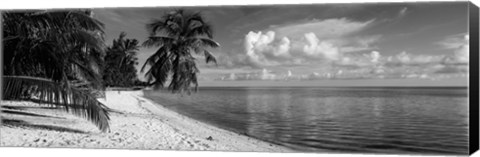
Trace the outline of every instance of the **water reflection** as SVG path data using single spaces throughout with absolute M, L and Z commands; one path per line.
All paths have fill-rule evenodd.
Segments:
M 468 150 L 468 109 L 466 91 L 455 89 L 391 89 L 355 89 L 289 88 L 272 89 L 264 88 L 225 88 L 223 89 L 203 89 L 200 93 L 187 97 L 180 98 L 176 96 L 164 95 L 152 92 L 145 95 L 161 102 L 167 107 L 197 119 L 222 127 L 245 133 L 251 136 L 281 144 L 297 149 L 307 151 L 313 151 L 326 149 L 343 151 L 384 152 L 446 153 L 465 154 Z

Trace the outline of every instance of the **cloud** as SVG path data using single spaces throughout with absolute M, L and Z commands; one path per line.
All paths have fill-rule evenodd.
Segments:
M 279 76 L 271 71 L 271 70 L 264 69 L 251 72 L 232 73 L 226 74 L 222 76 L 219 77 L 218 80 L 230 81 L 249 80 L 275 80 L 279 78 Z
M 380 35 L 366 35 L 362 36 L 350 36 L 338 39 L 330 39 L 335 45 L 339 47 L 339 51 L 343 53 L 347 53 L 364 52 L 373 50 L 378 48 L 378 47 L 374 45 L 380 40 L 382 36 Z
M 345 18 L 338 19 L 315 20 L 308 22 L 279 26 L 274 26 L 262 31 L 255 32 L 251 31 L 244 36 L 244 51 L 239 53 L 231 53 L 227 56 L 230 67 L 243 68 L 251 68 L 255 73 L 233 73 L 221 78 L 225 80 L 283 80 L 296 79 L 300 80 L 317 79 L 390 78 L 410 78 L 433 79 L 439 76 L 463 74 L 468 73 L 468 52 L 468 42 L 469 36 L 465 34 L 450 36 L 439 42 L 443 49 L 452 49 L 452 54 L 420 54 L 403 51 L 395 54 L 383 54 L 381 49 L 376 46 L 382 35 L 374 34 L 365 34 L 364 30 L 370 26 L 374 20 L 364 21 L 352 21 Z M 403 8 L 399 13 L 406 14 L 407 9 Z M 298 66 L 309 70 L 299 70 Z M 270 71 L 265 69 L 273 69 L 277 72 Z M 295 73 L 288 70 L 295 69 Z M 317 30 L 312 26 L 318 26 Z
M 405 7 L 401 9 L 398 14 L 398 17 L 402 17 L 406 15 L 407 13 L 408 8 L 406 7 Z
M 397 54 L 397 55 L 390 56 L 386 58 L 385 65 L 390 67 L 405 66 L 415 66 L 424 67 L 426 66 L 439 64 L 448 56 L 442 55 L 415 55 L 402 50 L 402 52 Z
M 381 35 L 365 35 L 361 36 L 353 34 L 362 30 L 371 24 L 374 20 L 365 21 L 365 22 L 352 21 L 345 18 L 337 19 L 313 20 L 306 22 L 281 26 L 273 26 L 266 30 L 257 32 L 251 31 L 244 36 L 244 51 L 243 56 L 235 56 L 239 58 L 244 58 L 243 63 L 232 61 L 227 61 L 227 63 L 235 64 L 239 64 L 235 66 L 246 66 L 254 68 L 261 68 L 282 65 L 299 65 L 318 64 L 318 62 L 331 62 L 340 59 L 344 53 L 366 51 L 374 49 L 372 45 L 380 39 Z
M 248 39 L 247 41 L 256 41 L 246 47 L 253 51 L 246 52 L 248 58 L 253 58 L 253 56 L 261 56 L 259 61 L 264 60 L 263 67 L 256 67 L 262 69 L 254 73 L 236 73 L 232 75 L 236 77 L 223 77 L 235 80 L 307 80 L 330 79 L 373 79 L 371 78 L 385 79 L 392 78 L 397 79 L 401 78 L 410 79 L 414 78 L 419 79 L 431 79 L 433 80 L 465 76 L 468 72 L 468 44 L 460 45 L 456 48 L 451 48 L 453 53 L 440 55 L 430 54 L 417 54 L 404 51 L 391 55 L 383 55 L 381 51 L 377 50 L 373 50 L 369 52 L 354 53 L 342 51 L 342 44 L 348 43 L 350 44 L 355 43 L 347 40 L 320 39 L 312 32 L 304 34 L 303 39 L 291 41 L 286 37 L 281 39 L 275 38 L 277 34 L 273 31 L 265 34 L 260 33 L 249 33 L 253 40 Z M 305 71 L 293 73 L 290 68 L 294 66 L 301 66 L 316 70 Z M 272 65 L 271 68 L 276 68 L 278 72 L 273 72 L 265 69 L 266 63 Z M 287 55 L 291 57 L 281 58 L 279 54 Z M 469 37 L 465 35 L 461 38 L 467 41 Z M 451 41 L 460 41 L 460 40 L 447 39 Z M 312 68 L 313 67 L 323 67 L 321 68 Z M 286 50 L 279 53 L 280 50 Z
M 463 34 L 458 34 L 446 37 L 445 39 L 437 43 L 438 44 L 442 46 L 446 49 L 450 49 L 453 50 L 453 54 L 454 54 L 452 58 L 447 58 L 445 62 L 447 63 L 464 64 L 468 64 L 469 60 L 469 34 L 467 33 L 461 33 Z
M 278 45 L 277 51 L 274 51 L 274 55 L 277 56 L 286 57 L 290 57 L 289 53 L 290 45 L 291 42 L 290 41 L 287 37 L 283 37 L 280 42 L 279 47 Z
M 223 76 L 218 80 L 314 80 L 337 79 L 426 79 L 433 80 L 446 79 L 454 77 L 464 77 L 469 73 L 468 65 L 464 64 L 452 63 L 445 63 L 444 59 L 448 58 L 454 60 L 455 58 L 455 54 L 445 55 L 417 55 L 403 51 L 397 54 L 389 56 L 383 56 L 381 52 L 377 51 L 372 51 L 368 53 L 356 54 L 343 54 L 338 60 L 332 61 L 332 64 L 327 64 L 328 68 L 317 69 L 316 71 L 311 71 L 307 73 L 298 72 L 294 73 L 291 69 L 280 69 L 275 72 L 270 70 L 264 69 L 249 73 L 234 73 Z
M 280 26 L 274 26 L 270 29 L 278 33 L 279 36 L 286 36 L 292 38 L 300 38 L 306 33 L 312 32 L 319 38 L 341 37 L 363 30 L 372 24 L 374 21 L 373 19 L 368 21 L 361 22 L 357 21 L 353 21 L 346 18 L 330 18 L 332 19 L 318 20 L 313 20 L 301 23 L 296 23 L 288 25 Z
M 304 35 L 304 36 L 307 41 L 303 48 L 303 52 L 310 57 L 317 57 L 321 56 L 329 60 L 338 60 L 339 58 L 339 48 L 335 46 L 327 41 L 320 41 L 314 33 L 308 33 Z
M 378 65 L 382 65 L 381 60 L 385 60 L 378 51 L 371 51 L 370 53 L 358 54 L 346 54 L 342 56 L 342 58 L 337 61 L 334 62 L 333 65 L 334 66 L 351 69 L 356 69 L 368 67 L 373 67 Z
M 468 63 L 469 61 L 469 46 L 470 45 L 467 44 L 463 45 L 458 48 L 454 51 L 455 60 L 461 63 Z
M 425 78 L 434 79 L 439 74 L 463 74 L 468 73 L 468 65 L 458 62 L 462 59 L 469 58 L 463 55 L 465 54 L 464 48 L 452 54 L 446 55 L 415 55 L 404 51 L 395 55 L 387 56 L 382 56 L 380 52 L 374 51 L 360 55 L 357 54 L 345 55 L 340 59 L 332 64 L 333 68 L 337 70 L 337 73 L 332 73 L 332 78 Z M 337 74 L 340 70 L 341 74 Z
M 260 66 L 264 64 L 269 64 L 265 57 L 262 53 L 256 53 L 265 51 L 270 48 L 269 44 L 274 40 L 275 33 L 271 31 L 267 32 L 269 33 L 263 34 L 262 33 L 262 32 L 255 33 L 253 32 L 249 32 L 245 37 L 245 49 L 248 62 L 252 63 L 255 66 Z
M 371 49 L 370 45 L 379 39 L 379 36 L 356 37 L 345 39 L 328 39 L 320 40 L 314 32 L 305 33 L 301 39 L 291 41 L 289 37 L 276 38 L 277 34 L 271 30 L 265 33 L 261 32 L 250 32 L 245 36 L 244 43 L 244 57 L 238 56 L 235 57 L 245 58 L 246 63 L 234 62 L 229 63 L 239 63 L 238 66 L 247 66 L 255 68 L 262 68 L 271 66 L 286 65 L 300 65 L 317 64 L 320 62 L 329 62 L 338 61 L 346 53 L 370 50 Z
M 436 43 L 442 46 L 446 49 L 456 49 L 462 46 L 470 44 L 469 43 L 469 35 L 466 33 L 461 33 L 463 34 L 458 34 L 449 36 L 444 39 Z
M 436 71 L 434 72 L 437 73 L 442 73 L 440 74 L 444 73 L 448 74 L 463 73 L 468 73 L 469 71 L 468 66 L 458 66 L 448 65 L 444 65 L 442 66 Z
M 276 60 L 277 59 L 281 60 L 290 57 L 289 51 L 290 49 L 290 40 L 286 37 L 284 37 L 278 41 L 275 38 L 275 32 L 269 30 L 267 33 L 263 33 L 260 31 L 256 33 L 254 32 L 250 32 L 245 36 L 244 45 L 246 58 L 249 63 L 254 67 L 271 66 L 279 64 Z
M 377 51 L 372 51 L 369 56 L 371 58 L 371 62 L 373 63 L 377 63 L 378 62 L 380 57 L 380 53 Z
M 469 62 L 469 35 L 465 33 L 464 34 L 460 34 L 447 37 L 446 39 L 438 43 L 445 47 L 444 48 L 453 50 L 453 55 L 445 56 L 442 61 L 442 67 L 437 70 L 436 73 L 460 74 L 468 74 L 469 70 L 468 64 Z

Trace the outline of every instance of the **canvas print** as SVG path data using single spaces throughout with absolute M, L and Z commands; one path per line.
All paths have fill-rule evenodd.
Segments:
M 470 51 L 470 39 L 478 41 L 478 14 L 476 35 L 472 35 L 469 14 L 476 6 L 468 2 L 412 2 L 406 3 L 360 3 L 326 4 L 169 7 L 54 9 L 32 10 L 1 10 L 2 68 L 0 147 L 20 147 L 185 150 L 276 152 L 412 154 L 437 155 L 467 155 L 472 150 L 470 138 L 471 132 L 469 103 Z

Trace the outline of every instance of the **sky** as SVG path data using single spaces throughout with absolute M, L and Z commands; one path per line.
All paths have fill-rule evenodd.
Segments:
M 200 85 L 239 84 L 274 84 L 278 85 L 303 84 L 350 86 L 361 83 L 366 86 L 420 86 L 424 85 L 439 86 L 467 86 L 469 48 L 467 2 L 442 2 L 430 3 L 422 2 L 420 3 L 363 3 L 296 5 L 228 6 L 194 7 L 181 7 L 187 10 L 201 13 L 213 27 L 214 38 L 221 46 L 210 51 L 217 57 L 218 65 L 205 63 L 198 55 Z M 148 35 L 145 25 L 155 19 L 176 8 L 168 7 L 153 7 L 149 8 L 99 8 L 93 9 L 95 17 L 105 24 L 106 38 L 108 46 L 122 32 L 127 32 L 127 38 L 134 38 L 142 42 L 146 40 Z M 141 48 L 138 54 L 139 61 L 138 70 L 145 61 L 156 49 L 152 48 Z M 139 78 L 144 80 L 144 74 L 139 72 Z

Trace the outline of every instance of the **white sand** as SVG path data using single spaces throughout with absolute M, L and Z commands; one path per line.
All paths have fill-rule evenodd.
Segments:
M 128 92 L 108 91 L 106 100 L 101 100 L 108 106 L 116 111 L 111 113 L 111 117 L 110 126 L 111 132 L 107 133 L 103 133 L 98 130 L 95 125 L 84 119 L 78 118 L 62 111 L 42 108 L 37 104 L 30 102 L 22 102 L 2 101 L 2 124 L 0 130 L 0 146 L 21 146 L 44 147 L 66 147 L 144 149 L 193 150 L 239 151 L 282 152 L 292 152 L 292 150 L 287 148 L 258 140 L 221 129 L 209 125 L 184 116 L 169 110 L 142 97 L 144 93 L 140 91 Z M 211 136 L 213 140 L 206 140 Z

